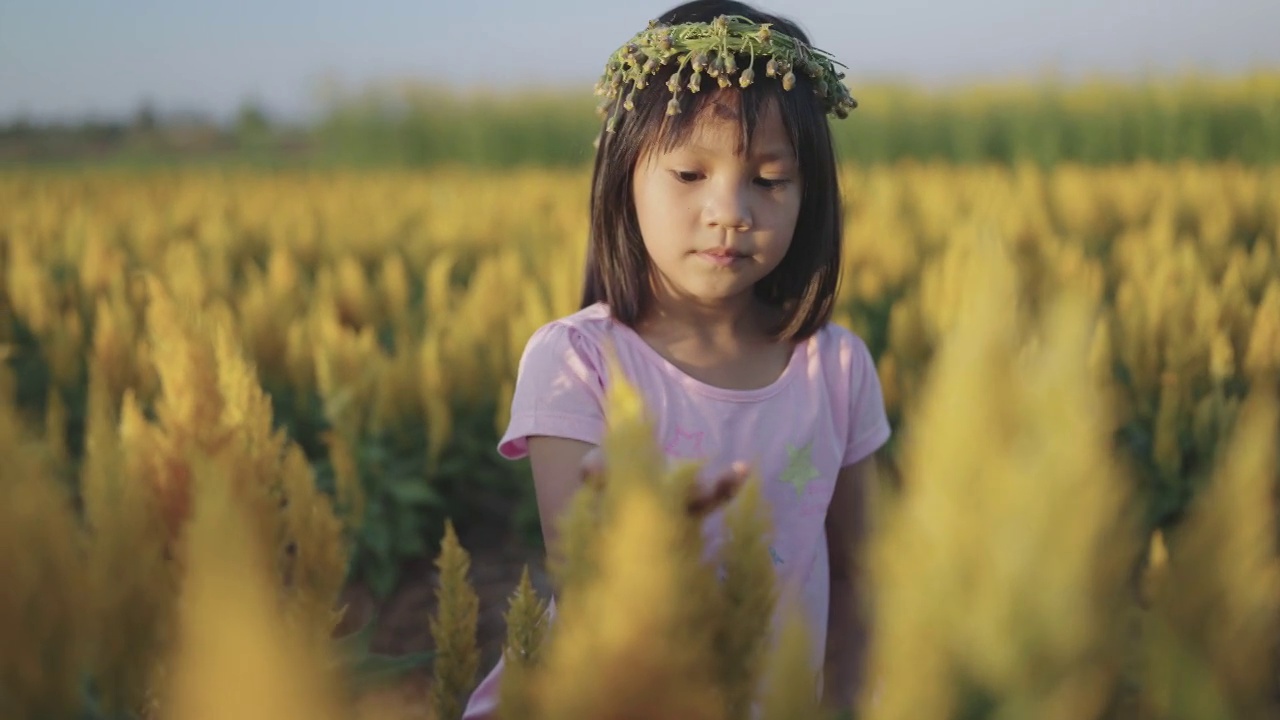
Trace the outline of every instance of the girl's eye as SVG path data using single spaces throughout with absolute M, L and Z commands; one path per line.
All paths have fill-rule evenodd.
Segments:
M 783 186 L 790 182 L 789 178 L 774 178 L 758 177 L 753 181 L 759 186 L 766 189 L 775 189 Z M 693 183 L 703 178 L 702 173 L 695 171 L 678 171 L 673 171 L 673 175 L 682 183 Z

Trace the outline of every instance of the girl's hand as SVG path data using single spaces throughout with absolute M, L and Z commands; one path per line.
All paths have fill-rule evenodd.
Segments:
M 685 507 L 689 514 L 696 517 L 706 516 L 724 505 L 732 499 L 745 481 L 750 471 L 748 464 L 743 462 L 734 462 L 730 469 L 725 471 L 715 478 L 708 490 L 700 492 L 690 497 Z M 602 449 L 598 446 L 593 448 L 584 456 L 580 466 L 582 482 L 594 485 L 602 484 L 605 464 Z

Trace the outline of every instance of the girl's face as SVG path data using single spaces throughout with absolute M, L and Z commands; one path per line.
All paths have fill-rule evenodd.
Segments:
M 654 275 L 653 286 L 659 297 L 684 297 L 712 305 L 740 298 L 781 263 L 791 243 L 803 195 L 799 167 L 776 104 L 769 104 L 757 122 L 749 153 L 743 158 L 734 153 L 739 132 L 736 107 L 724 103 L 732 93 L 722 93 L 722 98 L 709 103 L 687 143 L 667 153 L 648 153 L 638 161 L 633 179 L 634 200 L 641 233 Z

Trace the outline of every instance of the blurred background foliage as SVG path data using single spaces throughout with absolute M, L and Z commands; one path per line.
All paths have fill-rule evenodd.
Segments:
M 597 126 L 592 95 L 561 90 L 468 91 L 416 82 L 372 83 L 356 90 L 332 91 L 317 119 L 305 124 L 278 122 L 262 106 L 248 101 L 231 122 L 219 124 L 194 116 L 161 117 L 150 105 L 139 108 L 131 120 L 38 126 L 17 119 L 0 128 L 0 164 L 23 165 L 89 161 L 149 165 L 182 162 L 238 162 L 272 166 L 384 166 L 424 168 L 445 165 L 496 168 L 521 166 L 578 167 L 590 163 Z M 996 81 L 929 91 L 906 84 L 852 85 L 860 107 L 848 120 L 833 124 L 841 158 L 858 163 L 890 163 L 903 160 L 1011 163 L 1029 161 L 1045 166 L 1062 161 L 1101 164 L 1146 161 L 1235 161 L 1252 165 L 1280 161 L 1280 72 L 1261 72 L 1229 77 L 1190 75 L 1141 81 Z

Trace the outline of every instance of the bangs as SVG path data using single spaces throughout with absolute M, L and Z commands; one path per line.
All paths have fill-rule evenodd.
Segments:
M 687 73 L 683 73 L 679 94 L 676 99 L 681 112 L 668 115 L 668 105 L 673 97 L 666 83 L 676 71 L 675 67 L 661 69 L 647 85 L 633 95 L 635 109 L 622 115 L 613 139 L 642 150 L 640 154 L 664 154 L 688 144 L 699 122 L 711 117 L 718 121 L 733 122 L 737 125 L 735 153 L 742 158 L 749 154 L 756 127 L 772 105 L 777 107 L 792 151 L 800 156 L 800 127 L 805 124 L 806 116 L 821 112 L 807 83 L 799 80 L 791 90 L 783 90 L 780 78 L 765 77 L 765 58 L 758 57 L 755 65 L 757 79 L 744 89 L 735 82 L 723 88 L 704 74 L 703 81 L 710 85 L 695 93 L 689 90 Z M 737 56 L 744 68 L 750 63 L 750 57 Z

